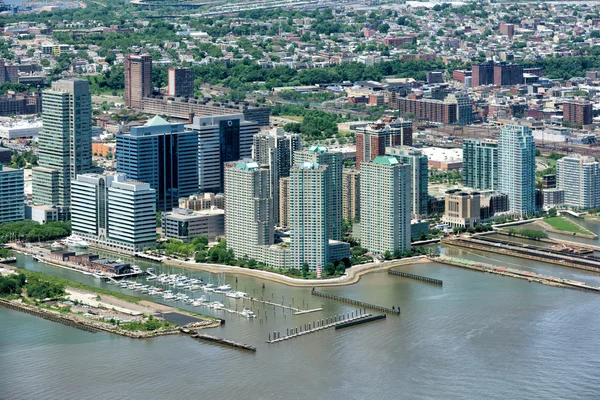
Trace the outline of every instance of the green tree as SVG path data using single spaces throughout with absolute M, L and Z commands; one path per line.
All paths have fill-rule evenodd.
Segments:
M 308 263 L 304 262 L 302 266 L 302 275 L 304 279 L 306 279 L 308 275 L 309 271 L 309 267 Z

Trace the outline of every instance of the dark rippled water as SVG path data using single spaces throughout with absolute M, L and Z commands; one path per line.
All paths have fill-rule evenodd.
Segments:
M 324 290 L 376 304 L 402 306 L 402 315 L 344 330 L 328 330 L 273 345 L 265 344 L 267 333 L 351 310 L 348 306 L 311 297 L 308 289 L 290 288 L 267 282 L 265 292 L 261 291 L 262 281 L 239 276 L 238 289 L 264 296 L 295 303 L 309 302 L 312 309 L 323 304 L 324 312 L 300 316 L 284 315 L 281 310 L 267 309 L 267 322 L 251 321 L 226 315 L 227 324 L 211 333 L 258 346 L 257 354 L 253 354 L 199 342 L 187 337 L 175 336 L 138 341 L 102 333 L 88 333 L 0 307 L 0 399 L 174 399 L 178 398 L 271 399 L 600 399 L 600 335 L 600 295 L 550 287 L 524 281 L 434 264 L 423 264 L 403 268 L 408 271 L 444 280 L 443 287 L 378 273 L 367 275 L 356 285 Z M 528 261 L 525 268 L 600 284 L 599 274 L 553 267 Z M 521 264 L 521 259 L 447 249 L 452 254 L 507 265 Z M 92 278 L 20 258 L 29 267 L 93 283 Z M 209 274 L 187 272 L 208 279 Z

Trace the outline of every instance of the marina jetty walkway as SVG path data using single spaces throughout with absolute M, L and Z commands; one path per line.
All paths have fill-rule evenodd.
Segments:
M 323 319 L 297 327 L 287 328 L 285 336 L 281 336 L 281 332 L 276 331 L 271 334 L 269 332 L 267 343 L 277 343 L 330 328 L 347 327 L 386 318 L 385 314 L 374 316 L 365 312 L 362 310 L 358 310 L 353 312 Z
M 418 275 L 410 274 L 405 272 L 392 270 L 391 269 L 387 271 L 389 275 L 394 275 L 408 278 L 422 281 L 442 286 L 444 281 L 436 279 Z
M 359 281 L 361 276 L 368 273 L 386 270 L 395 267 L 423 262 L 429 262 L 424 255 L 395 260 L 355 265 L 347 269 L 344 275 L 336 278 L 324 279 L 300 279 L 272 272 L 218 264 L 198 263 L 189 261 L 169 260 L 163 260 L 164 264 L 205 271 L 215 273 L 225 273 L 246 275 L 271 281 L 294 287 L 339 286 L 355 284 Z
M 317 296 L 350 304 L 358 306 L 362 308 L 367 308 L 383 312 L 392 314 L 399 315 L 401 312 L 399 307 L 392 306 L 392 308 L 376 305 L 360 301 L 339 296 L 317 291 L 313 288 L 310 294 Z
M 583 269 L 596 272 L 600 272 L 600 259 L 590 256 L 578 255 L 571 253 L 564 253 L 546 248 L 538 247 L 516 243 L 506 244 L 509 242 L 496 240 L 489 238 L 484 238 L 477 236 L 477 238 L 473 237 L 461 237 L 443 240 L 443 244 L 447 245 L 467 248 L 506 255 L 549 263 L 572 268 Z
M 206 341 L 223 345 L 244 350 L 247 350 L 252 352 L 256 352 L 256 348 L 253 346 L 245 344 L 214 336 L 210 335 L 197 333 L 197 334 L 190 336 L 193 338 Z
M 600 293 L 600 287 L 592 286 L 582 282 L 545 275 L 529 271 L 520 270 L 513 268 L 499 266 L 488 264 L 458 258 L 443 256 L 430 258 L 432 261 L 444 264 L 472 270 L 491 273 L 521 279 L 525 279 L 531 282 L 535 282 L 550 286 L 575 289 L 581 289 Z

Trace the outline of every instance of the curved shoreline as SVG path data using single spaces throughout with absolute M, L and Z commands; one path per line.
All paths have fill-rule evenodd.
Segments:
M 320 280 L 316 279 L 305 280 L 291 277 L 267 271 L 217 264 L 196 263 L 190 262 L 170 260 L 165 260 L 162 262 L 166 265 L 177 266 L 190 269 L 205 271 L 213 273 L 227 273 L 245 275 L 260 278 L 294 287 L 319 287 L 351 285 L 357 283 L 363 275 L 370 273 L 389 269 L 397 266 L 408 265 L 417 263 L 428 262 L 427 256 L 423 255 L 398 260 L 394 260 L 377 263 L 360 264 L 352 267 L 346 270 L 346 274 L 340 277 Z

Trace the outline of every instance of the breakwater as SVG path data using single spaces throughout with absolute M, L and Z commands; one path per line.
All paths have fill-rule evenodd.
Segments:
M 334 295 L 322 292 L 317 291 L 313 288 L 311 291 L 311 295 L 313 295 L 354 305 L 358 306 L 362 308 L 367 308 L 382 312 L 399 315 L 401 312 L 399 305 L 398 307 L 392 306 L 392 308 L 376 305 L 352 299 Z
M 410 274 L 405 272 L 392 270 L 388 270 L 388 274 L 390 275 L 394 275 L 408 278 L 422 281 L 442 286 L 444 281 L 436 279 L 418 275 Z
M 256 352 L 256 347 L 245 344 L 236 342 L 226 339 L 210 335 L 204 334 L 199 334 L 199 333 L 191 337 L 193 338 L 210 342 L 220 344 L 227 346 L 244 350 L 247 350 L 252 352 Z
M 535 282 L 550 286 L 560 287 L 564 288 L 581 289 L 600 293 L 600 287 L 591 286 L 582 282 L 554 277 L 528 271 L 520 270 L 513 268 L 499 266 L 461 259 L 442 256 L 433 258 L 431 260 L 439 263 L 477 271 L 484 272 L 521 279 L 527 280 L 531 282 Z

